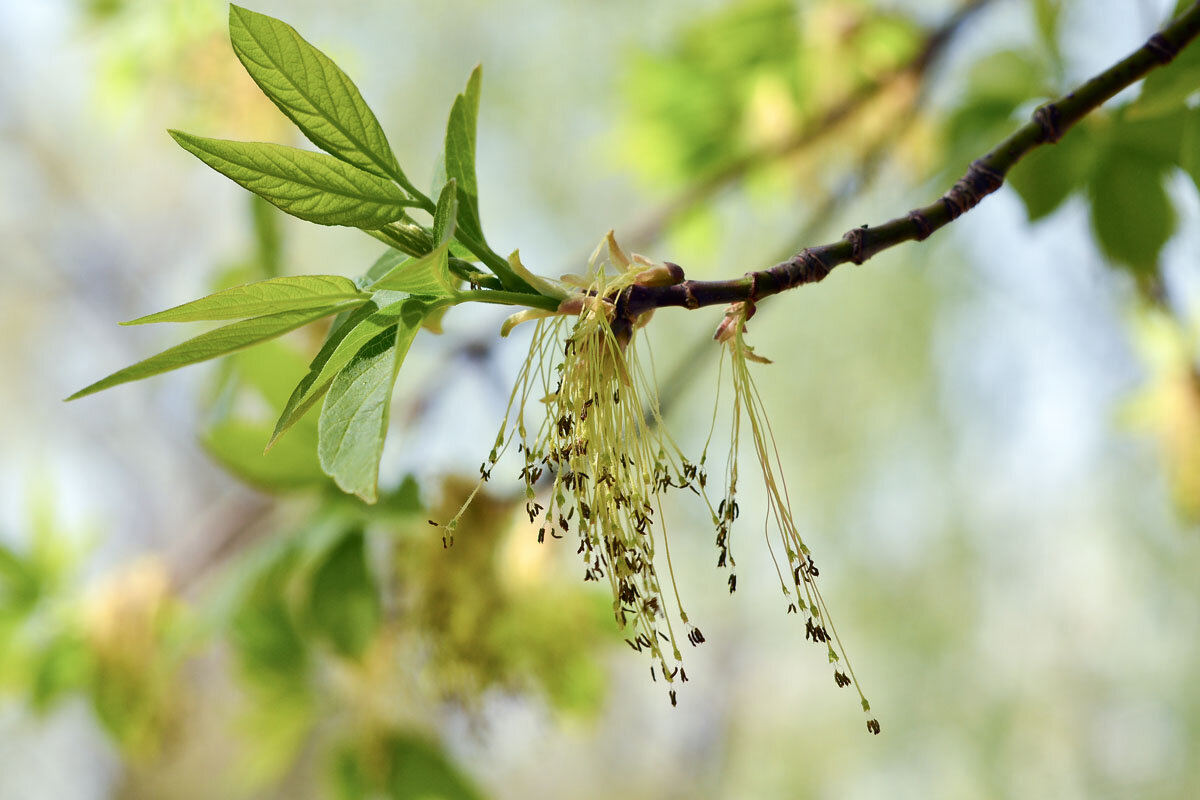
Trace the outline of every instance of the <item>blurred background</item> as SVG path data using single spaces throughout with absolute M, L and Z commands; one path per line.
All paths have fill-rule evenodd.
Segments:
M 362 274 L 382 245 L 354 230 L 307 225 L 266 207 L 174 146 L 167 126 L 210 136 L 301 144 L 299 135 L 244 74 L 225 33 L 227 6 L 214 0 L 47 0 L 0 4 L 0 697 L 0 798 L 358 798 L 1195 797 L 1200 781 L 1200 386 L 1196 358 L 1200 263 L 1200 44 L 1016 169 L 1008 186 L 944 231 L 761 305 L 748 340 L 775 364 L 752 366 L 780 446 L 797 523 L 820 565 L 824 592 L 883 734 L 869 736 L 852 690 L 838 689 L 782 600 L 756 520 L 763 494 L 744 477 L 737 594 L 728 595 L 705 509 L 683 501 L 669 510 L 672 556 L 689 615 L 709 641 L 685 654 L 689 677 L 675 709 L 614 628 L 607 591 L 583 583 L 571 540 L 538 543 L 522 512 L 516 467 L 500 466 L 448 551 L 426 522 L 465 497 L 494 436 L 528 338 L 495 336 L 506 310 L 461 306 L 414 346 L 397 387 L 378 506 L 338 494 L 316 465 L 314 414 L 265 459 L 260 454 L 278 410 L 320 343 L 323 330 L 302 330 L 260 348 L 63 405 L 80 386 L 182 339 L 179 329 L 115 324 L 230 285 L 281 274 Z M 376 111 L 408 175 L 432 178 L 448 107 L 476 62 L 485 64 L 478 150 L 482 216 L 492 244 L 545 275 L 577 270 L 609 227 L 632 249 L 682 264 L 690 277 L 731 277 L 930 201 L 1036 107 L 1138 47 L 1173 11 L 1175 0 L 706 0 L 699 2 L 259 0 L 252 8 L 285 19 L 342 65 Z M 687 454 L 704 446 L 718 383 L 712 332 L 721 311 L 662 311 L 647 330 L 672 433 Z

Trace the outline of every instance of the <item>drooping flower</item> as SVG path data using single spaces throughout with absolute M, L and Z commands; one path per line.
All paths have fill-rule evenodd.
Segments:
M 701 492 L 703 474 L 685 458 L 662 424 L 652 372 L 645 369 L 635 338 L 650 314 L 631 319 L 617 313 L 621 293 L 632 285 L 661 285 L 682 279 L 680 268 L 625 254 L 610 232 L 592 256 L 586 276 L 564 276 L 561 285 L 573 287 L 555 314 L 519 312 L 506 323 L 506 331 L 526 320 L 537 320 L 529 353 L 517 381 L 496 443 L 480 472 L 484 480 L 515 438 L 524 461 L 520 476 L 525 484 L 526 510 L 532 524 L 540 521 L 539 540 L 575 533 L 586 581 L 608 582 L 613 596 L 613 614 L 631 647 L 652 657 L 652 677 L 661 674 L 669 685 L 685 677 L 679 643 L 682 631 L 693 645 L 704 641 L 702 633 L 688 622 L 675 585 L 661 503 L 662 495 L 672 488 Z M 527 408 L 540 399 L 546 413 L 528 428 Z M 664 590 L 663 564 L 670 592 Z M 458 517 L 445 526 L 451 533 Z M 675 689 L 668 690 L 674 704 Z
M 733 390 L 733 417 L 728 454 L 725 497 L 721 500 L 714 517 L 720 566 L 735 567 L 731 547 L 731 529 L 740 512 L 737 501 L 738 455 L 744 420 L 748 429 L 753 450 L 763 477 L 767 504 L 764 516 L 764 533 L 790 613 L 797 613 L 805 617 L 805 638 L 825 648 L 838 688 L 853 684 L 858 692 L 864 712 L 870 713 L 870 704 L 861 689 L 816 581 L 819 573 L 811 552 L 794 521 L 786 483 L 782 475 L 780 455 L 767 414 L 749 367 L 750 362 L 771 363 L 745 342 L 746 323 L 755 313 L 755 305 L 749 301 L 731 304 L 713 339 L 724 345 L 720 370 L 723 375 L 727 354 Z M 880 728 L 877 719 L 869 718 L 866 726 L 871 733 L 879 734 Z M 730 572 L 730 592 L 736 588 L 736 575 Z M 772 532 L 779 548 L 772 546 Z

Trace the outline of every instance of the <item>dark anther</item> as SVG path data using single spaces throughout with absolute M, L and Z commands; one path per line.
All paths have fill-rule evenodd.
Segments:
M 820 575 L 819 571 L 814 562 L 810 554 L 807 559 L 808 560 L 809 572 L 815 577 Z
M 851 229 L 842 238 L 850 242 L 852 251 L 851 258 L 852 264 L 861 265 L 864 261 L 864 243 L 867 225 Z
M 835 671 L 835 684 L 840 688 L 850 685 L 851 681 L 849 677 L 840 671 Z
M 650 668 L 650 673 L 652 678 L 653 679 L 651 680 L 656 682 L 656 673 L 653 664 Z
M 677 704 L 676 692 L 673 688 L 670 693 L 670 699 L 672 707 L 675 707 Z M 878 727 L 877 723 L 875 727 Z
M 736 591 L 736 575 L 732 573 L 729 577 L 728 582 L 729 589 L 730 595 Z
M 688 680 L 687 675 L 686 677 L 686 672 L 681 666 L 680 671 L 681 682 L 687 682 Z
M 430 519 L 426 521 L 432 526 L 436 527 L 440 524 L 435 521 L 431 519 Z
M 788 607 L 787 612 L 788 614 L 792 614 L 797 613 L 797 609 L 795 604 L 791 603 Z
M 1179 51 L 1179 48 L 1168 40 L 1161 33 L 1157 33 L 1150 37 L 1145 46 L 1152 52 L 1160 63 L 1165 65 L 1172 61 Z
M 870 719 L 867 723 L 867 728 L 870 733 L 877 735 L 880 733 L 880 726 L 879 722 L 875 719 Z
M 1051 103 L 1037 108 L 1033 114 L 1033 121 L 1039 125 L 1041 130 L 1041 141 L 1051 143 L 1057 143 L 1062 136 L 1064 132 L 1061 128 L 1061 113 L 1057 105 Z

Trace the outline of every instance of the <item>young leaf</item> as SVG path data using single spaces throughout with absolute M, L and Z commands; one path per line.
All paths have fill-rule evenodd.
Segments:
M 447 242 L 453 238 L 458 208 L 457 193 L 457 181 L 451 177 L 441 190 L 436 205 L 433 222 L 433 232 L 435 243 L 439 245 Z
M 374 338 L 399 323 L 408 298 L 404 297 L 388 304 L 381 304 L 382 293 L 374 302 L 358 310 L 331 334 L 311 365 L 308 372 L 298 385 L 287 402 L 267 446 L 268 450 L 275 446 L 276 441 L 322 397 L 337 374 Z
M 234 51 L 252 78 L 269 98 L 289 117 L 312 142 L 323 150 L 365 171 L 406 184 L 407 180 L 397 162 L 379 122 L 351 80 L 330 58 L 299 35 L 295 29 L 280 20 L 231 4 L 229 12 L 229 32 Z
M 1175 221 L 1173 208 L 1163 186 L 1162 164 L 1119 148 L 1112 148 L 1096 166 L 1089 187 L 1092 225 L 1102 249 L 1109 258 L 1129 266 L 1137 274 L 1152 274 L 1157 269 L 1159 253 L 1173 231 Z
M 179 322 L 239 319 L 286 311 L 292 311 L 322 307 L 354 300 L 365 302 L 370 299 L 370 295 L 358 291 L 353 282 L 341 276 L 317 275 L 273 278 L 223 290 L 203 298 L 120 324 L 131 325 L 158 322 Z
M 480 218 L 475 165 L 477 120 L 481 87 L 481 67 L 477 66 L 472 72 L 465 91 L 457 96 L 450 113 L 445 139 L 445 169 L 448 178 L 456 179 L 457 187 L 458 211 L 458 224 L 466 234 L 480 242 L 484 241 Z
M 448 297 L 456 293 L 457 289 L 456 279 L 451 276 L 448 267 L 449 240 L 441 244 L 426 256 L 402 261 L 368 287 L 372 291 L 384 290 L 402 292 L 412 295 L 432 297 Z
M 354 358 L 335 378 L 326 396 L 319 420 L 319 454 L 322 467 L 344 491 L 354 493 L 368 503 L 374 503 L 377 497 L 378 468 L 386 434 L 391 402 L 391 393 L 398 371 L 426 313 L 427 305 L 418 300 L 408 300 L 398 325 L 381 332 L 359 351 Z
M 114 373 L 71 395 L 67 400 L 73 400 L 124 383 L 141 379 L 214 358 L 278 336 L 301 326 L 346 309 L 357 304 L 342 304 L 272 314 L 239 321 L 200 335 L 149 358 Z
M 313 223 L 367 228 L 378 228 L 401 218 L 405 207 L 417 205 L 393 183 L 327 155 L 271 143 L 242 142 L 201 137 L 170 129 L 170 134 L 180 145 L 210 166 L 289 214 Z

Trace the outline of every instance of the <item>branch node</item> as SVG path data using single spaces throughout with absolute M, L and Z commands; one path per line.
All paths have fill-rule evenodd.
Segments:
M 679 284 L 683 287 L 685 296 L 685 307 L 693 311 L 701 306 L 699 302 L 693 293 L 690 281 Z
M 1040 140 L 1053 144 L 1060 140 L 1064 132 L 1061 128 L 1061 113 L 1055 102 L 1038 107 L 1033 114 L 1032 119 L 1040 126 L 1041 132 Z
M 758 272 L 747 272 L 746 276 L 750 278 L 750 290 L 748 300 L 752 308 L 758 297 Z
M 931 235 L 934 229 L 927 217 L 920 210 L 914 210 L 908 213 L 907 218 L 913 221 L 917 228 L 917 232 L 916 241 L 923 241 Z
M 1162 33 L 1155 33 L 1148 40 L 1145 46 L 1153 54 L 1160 64 L 1166 65 L 1172 61 L 1179 52 L 1179 48 L 1168 40 Z
M 942 203 L 947 210 L 949 217 L 951 221 L 955 220 L 964 213 L 964 209 L 955 194 L 958 184 L 941 198 Z
M 812 283 L 821 281 L 829 274 L 832 269 L 812 248 L 805 248 L 796 257 L 804 268 L 797 277 L 796 283 Z
M 854 228 L 844 234 L 843 238 L 851 243 L 851 262 L 857 265 L 861 265 L 865 261 L 864 252 L 864 243 L 867 226 L 863 226 Z

